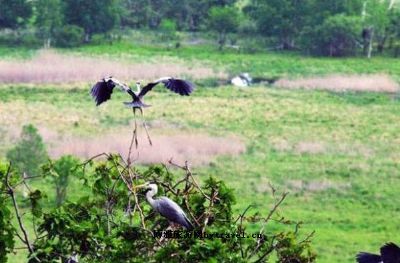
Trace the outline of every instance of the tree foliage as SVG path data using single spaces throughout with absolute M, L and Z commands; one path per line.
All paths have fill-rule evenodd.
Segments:
M 25 25 L 28 21 L 32 14 L 32 8 L 31 1 L 25 0 L 0 0 L 0 28 L 16 28 Z
M 161 42 L 176 41 L 179 35 L 176 31 L 203 32 L 217 32 L 220 49 L 226 41 L 228 32 L 232 40 L 241 38 L 240 44 L 244 50 L 249 46 L 248 50 L 274 49 L 297 50 L 317 55 L 352 55 L 364 53 L 370 57 L 372 53 L 397 55 L 399 51 L 398 16 L 400 4 L 392 0 L 339 0 L 331 1 L 309 0 L 251 0 L 247 1 L 227 0 L 173 0 L 169 1 L 153 0 L 95 0 L 91 1 L 77 0 L 37 0 L 33 1 L 21 0 L 0 0 L 0 28 L 8 28 L 17 29 L 15 37 L 17 41 L 2 40 L 7 43 L 38 43 L 28 35 L 25 40 L 23 34 L 31 31 L 19 32 L 27 24 L 29 29 L 35 29 L 46 48 L 53 42 L 60 47 L 71 47 L 90 42 L 94 34 L 111 36 L 129 29 L 154 30 L 161 38 Z M 335 34 L 326 30 L 331 30 L 333 21 L 337 27 L 351 17 L 361 21 L 362 26 L 357 33 L 361 38 L 354 51 L 346 45 L 346 51 L 325 52 L 332 48 L 332 43 L 319 35 Z M 237 36 L 229 32 L 240 32 Z M 350 27 L 348 34 L 356 27 Z M 84 36 L 82 42 L 81 29 Z
M 43 195 L 39 190 L 31 189 L 30 197 L 31 209 L 39 239 L 29 237 L 32 251 L 29 255 L 29 262 L 54 262 L 65 261 L 72 255 L 76 254 L 86 262 L 165 262 L 167 258 L 169 262 L 218 262 L 241 262 L 258 261 L 267 262 L 274 252 L 280 262 L 314 262 L 315 254 L 310 250 L 309 235 L 300 239 L 299 224 L 283 218 L 276 213 L 287 194 L 275 196 L 275 202 L 269 213 L 263 217 L 261 213 L 251 213 L 251 206 L 239 215 L 235 215 L 232 209 L 235 199 L 233 192 L 223 182 L 212 177 L 204 181 L 203 186 L 199 186 L 188 166 L 171 165 L 177 168 L 174 175 L 165 165 L 158 165 L 139 170 L 126 164 L 118 155 L 106 155 L 107 160 L 95 163 L 91 160 L 80 166 L 84 173 L 72 175 L 82 178 L 82 191 L 86 194 L 76 202 L 67 201 L 57 208 L 45 209 L 40 206 Z M 133 186 L 149 181 L 155 182 L 159 187 L 159 195 L 165 195 L 176 201 L 187 213 L 196 228 L 193 232 L 168 231 L 168 221 L 153 211 L 144 198 L 144 191 Z M 253 238 L 243 237 L 244 233 L 254 234 L 246 231 L 249 226 L 252 230 L 258 227 Z M 10 182 L 19 175 L 14 171 L 6 176 Z M 13 195 L 19 184 L 14 183 L 9 194 Z M 5 185 L 4 172 L 0 184 Z M 280 231 L 276 230 L 279 225 L 283 226 Z M 269 224 L 275 225 L 269 230 Z
M 43 167 L 44 176 L 50 176 L 55 186 L 56 194 L 56 203 L 57 207 L 61 206 L 66 198 L 67 194 L 67 189 L 69 182 L 71 176 L 76 176 L 81 177 L 81 171 L 77 168 L 79 164 L 79 159 L 70 155 L 66 155 L 61 157 L 57 160 L 53 162 L 50 162 Z
M 45 145 L 36 127 L 31 124 L 23 126 L 20 138 L 14 147 L 8 151 L 6 155 L 8 160 L 12 162 L 13 166 L 21 173 L 25 173 L 29 176 L 34 176 L 39 174 L 40 170 L 40 166 L 47 161 L 48 157 Z
M 331 16 L 325 20 L 323 24 L 306 33 L 308 41 L 306 43 L 307 48 L 311 51 L 311 53 L 328 56 L 338 56 L 355 55 L 358 43 L 361 43 L 361 19 L 358 17 L 348 16 L 340 14 L 340 15 Z
M 230 33 L 235 32 L 238 26 L 239 22 L 239 16 L 236 8 L 232 7 L 213 7 L 210 11 L 209 15 L 210 19 L 209 21 L 210 25 L 209 24 L 210 29 L 216 31 L 218 34 L 218 41 L 220 49 L 225 45 L 226 39 L 227 34 Z
M 79 45 L 83 43 L 84 33 L 84 29 L 78 26 L 74 25 L 65 25 L 60 28 L 60 29 L 56 31 L 55 37 L 56 45 L 60 47 L 66 47 L 64 48 L 80 46 Z
M 94 0 L 90 1 L 80 0 L 65 0 L 65 9 L 64 11 L 66 23 L 71 25 L 75 25 L 83 28 L 86 36 L 86 41 L 89 41 L 92 35 L 96 33 L 104 33 L 110 30 L 115 27 L 119 20 L 119 8 L 117 0 Z
M 14 229 L 12 224 L 10 224 L 12 216 L 9 206 L 7 198 L 8 198 L 7 194 L 7 190 L 5 184 L 4 185 L 5 179 L 5 175 L 6 177 L 8 167 L 4 165 L 0 164 L 0 179 L 2 183 L 0 183 L 0 263 L 7 263 L 7 255 L 13 250 L 15 242 L 14 239 Z
M 245 9 L 246 14 L 250 16 L 257 24 L 257 28 L 259 33 L 265 36 L 276 37 L 281 48 L 286 49 L 294 48 L 294 41 L 296 36 L 301 30 L 309 8 L 307 1 L 293 0 L 274 0 L 270 1 L 260 0 L 252 0 L 250 4 Z
M 42 39 L 45 47 L 50 47 L 51 43 L 57 32 L 61 27 L 63 23 L 63 15 L 62 4 L 61 0 L 36 0 L 35 3 L 36 15 L 35 24 L 37 27 L 39 37 Z

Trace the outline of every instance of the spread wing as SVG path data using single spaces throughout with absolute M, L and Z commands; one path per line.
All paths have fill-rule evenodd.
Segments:
M 148 92 L 154 88 L 157 84 L 162 83 L 163 83 L 166 88 L 170 90 L 183 96 L 185 95 L 188 96 L 194 90 L 194 86 L 191 82 L 184 80 L 180 79 L 176 79 L 169 77 L 164 77 L 148 84 L 142 88 L 142 89 L 138 96 L 141 98 L 142 97 Z
M 115 84 L 114 83 L 110 81 L 106 81 L 103 79 L 104 80 L 98 82 L 93 86 L 91 90 L 91 94 L 95 101 L 97 106 L 111 98 L 111 95 L 115 86 Z
M 383 262 L 386 263 L 399 263 L 400 261 L 400 248 L 396 245 L 393 243 L 388 243 L 381 247 L 381 257 Z
M 111 77 L 110 78 L 104 79 L 98 82 L 92 87 L 91 92 L 92 97 L 95 99 L 96 103 L 97 106 L 110 99 L 114 88 L 118 85 L 120 87 L 125 91 L 131 95 L 134 99 L 138 98 L 134 93 L 127 85 L 120 82 L 116 79 L 115 79 Z
M 365 252 L 360 252 L 356 257 L 357 262 L 360 263 L 380 263 L 381 261 L 381 257 L 378 255 L 373 254 Z
M 183 226 L 187 229 L 189 230 L 193 228 L 193 226 L 182 209 L 175 202 L 170 199 L 166 197 L 162 197 L 156 200 L 157 204 L 157 210 L 161 215 L 165 217 L 169 220 L 175 223 L 179 224 Z

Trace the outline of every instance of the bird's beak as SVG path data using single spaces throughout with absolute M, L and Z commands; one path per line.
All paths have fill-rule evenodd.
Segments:
M 134 189 L 139 189 L 148 187 L 150 183 L 148 182 L 145 183 L 140 185 L 133 186 Z

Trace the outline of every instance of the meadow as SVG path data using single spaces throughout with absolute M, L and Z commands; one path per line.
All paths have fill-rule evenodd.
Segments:
M 105 147 L 115 142 L 122 146 L 129 143 L 132 120 L 132 112 L 122 106 L 126 94 L 116 92 L 107 104 L 96 108 L 89 94 L 90 86 L 97 79 L 90 69 L 99 65 L 108 70 L 108 63 L 114 63 L 112 68 L 121 73 L 124 80 L 134 83 L 137 78 L 150 80 L 154 75 L 168 73 L 184 76 L 194 81 L 198 86 L 193 96 L 183 98 L 159 88 L 145 99 L 153 106 L 145 111 L 151 134 L 170 150 L 156 161 L 181 154 L 177 160 L 189 159 L 199 180 L 210 175 L 225 180 L 228 186 L 234 188 L 237 196 L 236 212 L 242 211 L 251 203 L 264 215 L 271 206 L 271 183 L 279 192 L 290 191 L 289 195 L 282 207 L 282 213 L 289 219 L 305 222 L 302 231 L 305 236 L 314 230 L 313 246 L 318 254 L 318 262 L 353 262 L 357 251 L 376 251 L 381 244 L 388 241 L 399 242 L 398 220 L 400 215 L 398 190 L 400 186 L 400 106 L 398 92 L 377 92 L 328 89 L 287 89 L 283 86 L 257 85 L 246 88 L 237 88 L 222 82 L 231 76 L 245 71 L 256 77 L 291 79 L 310 77 L 377 74 L 391 79 L 390 86 L 399 82 L 400 63 L 398 59 L 378 57 L 367 60 L 363 58 L 347 58 L 339 59 L 305 57 L 298 54 L 261 53 L 247 54 L 231 50 L 219 52 L 211 45 L 184 46 L 178 49 L 155 45 L 147 46 L 122 42 L 111 45 L 89 45 L 78 48 L 52 51 L 61 56 L 81 58 L 75 66 L 82 65 L 82 79 L 79 72 L 65 70 L 76 76 L 70 81 L 45 68 L 33 67 L 44 77 L 30 83 L 23 78 L 30 72 L 20 68 L 36 58 L 41 51 L 18 48 L 0 48 L 0 74 L 12 66 L 14 78 L 6 80 L 0 79 L 0 156 L 4 157 L 6 151 L 18 138 L 20 127 L 27 122 L 38 126 L 53 156 L 58 156 L 65 151 L 86 157 L 77 149 L 67 147 L 72 141 L 85 147 L 102 142 Z M 67 196 L 72 199 L 77 198 L 82 190 L 79 180 L 72 180 Z M 43 188 L 49 194 L 48 202 L 54 202 L 52 185 L 36 182 L 33 186 Z M 174 150 L 184 136 L 192 150 Z M 131 71 L 125 71 L 124 67 L 118 68 L 117 64 L 127 65 Z M 86 154 L 105 151 L 99 147 Z M 138 146 L 148 147 L 143 138 Z M 142 65 L 140 74 L 133 74 L 139 69 L 136 65 Z M 172 136 L 179 136 L 174 143 Z M 58 62 L 53 61 L 54 69 Z M 156 71 L 150 71 L 159 65 Z

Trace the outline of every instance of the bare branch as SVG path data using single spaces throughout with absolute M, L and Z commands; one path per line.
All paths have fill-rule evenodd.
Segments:
M 23 234 L 23 241 L 27 246 L 30 253 L 31 254 L 35 253 L 34 252 L 33 248 L 29 240 L 28 234 L 23 224 L 21 216 L 19 210 L 17 202 L 15 196 L 15 192 L 13 188 L 10 183 L 11 169 L 11 163 L 10 163 L 7 170 L 6 174 L 5 179 L 6 186 L 8 190 L 8 194 L 9 194 L 12 200 L 19 227 Z M 41 260 L 36 259 L 39 261 Z

